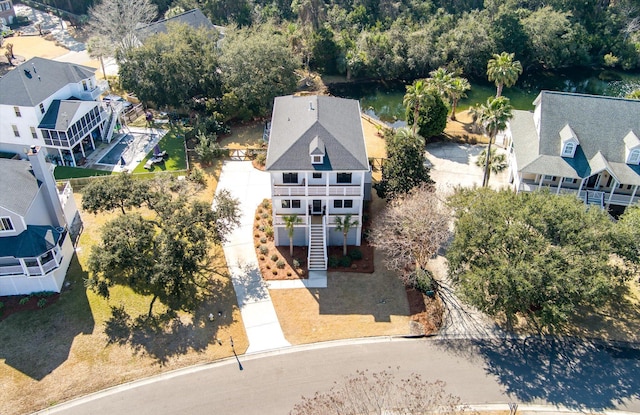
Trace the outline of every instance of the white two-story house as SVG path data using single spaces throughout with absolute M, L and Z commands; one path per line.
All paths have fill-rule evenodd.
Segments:
M 48 159 L 56 164 L 75 166 L 81 164 L 87 153 L 95 149 L 97 140 L 109 142 L 122 109 L 121 103 L 106 104 L 99 100 L 100 95 L 108 89 L 107 81 L 96 81 L 95 69 L 72 63 L 59 62 L 36 57 L 27 61 L 0 78 L 0 151 L 22 154 L 23 148 L 34 145 L 41 147 Z
M 265 170 L 271 174 L 274 237 L 276 245 L 289 245 L 289 236 L 283 216 L 298 215 L 299 223 L 294 226 L 294 245 L 309 246 L 308 263 L 309 269 L 327 269 L 327 245 L 342 245 L 343 233 L 336 230 L 335 218 L 350 214 L 358 224 L 349 231 L 347 238 L 349 245 L 361 245 L 364 201 L 370 198 L 371 178 L 362 125 L 359 102 L 355 100 L 324 96 L 284 96 L 275 98 Z
M 46 162 L 43 153 L 34 148 L 28 154 L 29 160 L 0 159 L 0 169 L 2 176 L 0 183 L 0 296 L 29 294 L 34 292 L 45 291 L 60 292 L 74 251 L 70 233 L 72 226 L 77 226 L 80 221 L 77 209 L 69 183 L 56 184 L 52 171 L 54 166 Z
M 505 134 L 505 138 L 510 148 L 510 179 L 516 191 L 528 191 L 546 188 L 555 193 L 574 193 L 587 203 L 599 205 L 620 212 L 627 206 L 638 202 L 640 194 L 640 100 L 628 99 L 560 92 L 542 91 L 534 102 L 535 111 L 513 111 L 513 117 Z

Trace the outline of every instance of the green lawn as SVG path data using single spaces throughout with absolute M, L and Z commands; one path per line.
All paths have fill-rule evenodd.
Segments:
M 138 165 L 134 170 L 133 173 L 142 173 L 162 171 L 186 170 L 187 166 L 186 159 L 186 155 L 184 143 L 184 135 L 182 131 L 177 129 L 170 129 L 161 140 L 159 144 L 161 150 L 166 150 L 169 156 L 165 163 L 155 165 L 149 170 L 144 169 L 144 165 L 149 159 L 153 157 L 153 152 L 150 152 Z

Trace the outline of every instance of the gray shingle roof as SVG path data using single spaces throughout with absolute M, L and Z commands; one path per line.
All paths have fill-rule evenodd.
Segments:
M 518 169 L 522 172 L 576 178 L 586 178 L 605 169 L 610 171 L 620 182 L 627 184 L 640 184 L 640 176 L 637 172 L 638 166 L 626 165 L 625 139 L 632 131 L 636 136 L 640 135 L 640 101 L 610 97 L 546 91 L 542 91 L 536 100 L 540 106 L 540 137 L 538 141 L 532 113 L 524 111 L 514 111 L 510 125 Z M 580 143 L 573 158 L 561 157 L 561 139 L 560 132 L 568 124 Z
M 0 206 L 10 211 L 22 216 L 26 215 L 29 208 L 39 189 L 41 183 L 34 177 L 29 161 L 5 159 L 0 159 L 0 172 L 2 172 L 2 180 L 0 180 Z
M 160 33 L 167 33 L 168 30 L 167 25 L 173 23 L 181 23 L 186 24 L 193 28 L 198 28 L 215 29 L 219 32 L 222 33 L 224 29 L 223 27 L 213 25 L 209 19 L 198 9 L 196 8 L 175 16 L 155 22 L 149 24 L 136 29 L 136 34 L 139 40 L 142 41 L 148 37 Z
M 77 113 L 82 105 L 82 101 L 64 100 L 65 101 L 57 100 L 53 100 L 46 113 L 39 125 L 38 128 L 65 131 L 72 125 Z
M 361 118 L 359 102 L 355 100 L 324 96 L 285 96 L 275 98 L 266 164 L 267 171 L 359 170 L 369 170 Z M 325 155 L 323 164 L 312 164 L 310 155 L 311 143 L 315 140 L 324 144 Z
M 95 69 L 78 64 L 55 61 L 38 57 L 34 57 L 9 72 L 0 79 L 0 104 L 17 106 L 34 107 L 66 85 L 72 83 L 78 83 L 95 75 Z

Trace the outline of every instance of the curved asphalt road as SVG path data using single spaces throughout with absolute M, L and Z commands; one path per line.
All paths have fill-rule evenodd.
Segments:
M 372 341 L 351 341 L 292 348 L 260 355 L 241 356 L 242 372 L 234 359 L 178 371 L 104 391 L 42 412 L 72 414 L 240 414 L 286 414 L 302 396 L 311 396 L 317 391 L 328 390 L 335 381 L 358 370 L 378 371 L 399 366 L 399 374 L 403 376 L 413 372 L 420 373 L 425 380 L 445 380 L 448 390 L 469 404 L 506 403 L 552 404 L 577 408 L 599 409 L 612 408 L 629 411 L 640 411 L 640 349 L 586 344 L 582 342 L 542 340 L 454 340 L 440 341 L 433 339 L 379 339 Z

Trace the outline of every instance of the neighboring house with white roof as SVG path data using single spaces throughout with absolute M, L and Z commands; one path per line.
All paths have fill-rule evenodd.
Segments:
M 121 104 L 107 104 L 99 100 L 100 95 L 108 89 L 107 81 L 96 81 L 95 69 L 74 63 L 59 62 L 38 57 L 34 57 L 0 78 L 0 151 L 12 152 L 22 154 L 23 149 L 35 145 L 41 147 L 49 158 L 59 164 L 77 166 L 89 151 L 95 150 L 97 140 L 110 142 L 114 128 L 123 109 Z
M 34 148 L 28 154 L 29 160 L 0 159 L 0 169 L 2 176 L 0 183 L 0 296 L 29 294 L 34 292 L 47 291 L 60 292 L 72 257 L 74 249 L 69 232 L 72 224 L 80 222 L 78 212 L 69 183 L 57 185 L 51 172 L 54 166 L 45 162 L 44 154 Z
M 284 96 L 275 98 L 265 169 L 271 174 L 271 188 L 275 245 L 289 245 L 289 238 L 283 217 L 287 215 L 297 215 L 301 222 L 294 227 L 294 245 L 309 246 L 308 261 L 309 269 L 327 269 L 327 245 L 342 245 L 343 233 L 336 230 L 335 219 L 350 214 L 359 223 L 348 232 L 348 245 L 361 245 L 364 201 L 370 199 L 371 177 L 362 124 L 359 101 L 325 96 Z
M 535 108 L 534 112 L 522 111 L 513 111 L 513 117 L 505 134 L 506 142 L 510 144 L 510 181 L 516 191 L 528 191 L 546 188 L 555 193 L 574 193 L 587 203 L 620 210 L 639 201 L 640 171 L 640 101 L 628 99 L 560 92 L 542 91 L 534 102 Z

